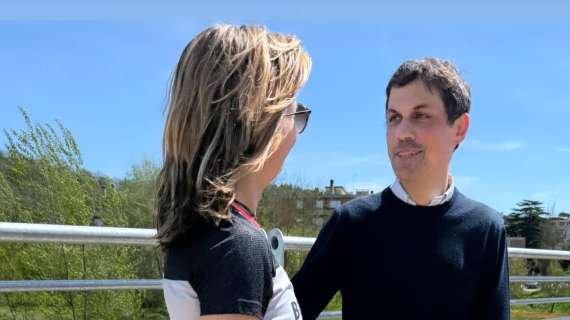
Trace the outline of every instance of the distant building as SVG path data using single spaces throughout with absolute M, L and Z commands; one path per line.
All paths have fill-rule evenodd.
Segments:
M 331 179 L 329 186 L 325 187 L 325 190 L 319 193 L 310 209 L 313 209 L 313 222 L 317 225 L 322 226 L 332 213 L 332 211 L 347 202 L 356 198 L 369 195 L 373 193 L 372 191 L 364 189 L 358 189 L 353 193 L 348 192 L 343 186 L 334 186 L 334 180 Z M 304 203 L 297 201 L 297 208 L 300 209 L 304 207 Z
M 570 241 L 570 220 L 568 217 L 564 216 L 564 217 L 553 218 L 549 220 L 556 225 L 561 232 L 562 233 L 562 237 L 564 241 Z

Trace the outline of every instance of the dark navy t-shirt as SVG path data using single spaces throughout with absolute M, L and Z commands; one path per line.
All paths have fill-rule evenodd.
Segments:
M 255 316 L 259 319 L 300 320 L 301 316 L 291 283 L 284 270 L 274 259 L 264 232 L 253 219 L 237 207 L 231 206 L 231 220 L 222 220 L 218 226 L 205 221 L 171 246 L 166 253 L 163 285 L 164 295 L 170 319 L 198 319 L 200 315 L 225 314 L 239 314 Z

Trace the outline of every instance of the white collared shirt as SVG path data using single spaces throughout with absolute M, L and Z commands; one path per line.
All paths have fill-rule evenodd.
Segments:
M 452 198 L 454 191 L 454 181 L 453 177 L 449 174 L 448 179 L 449 182 L 447 190 L 442 194 L 438 196 L 435 196 L 427 206 L 435 206 L 440 205 L 448 201 Z M 406 203 L 414 206 L 418 205 L 413 201 L 409 195 L 404 189 L 397 177 L 394 183 L 390 187 L 391 191 L 401 200 Z

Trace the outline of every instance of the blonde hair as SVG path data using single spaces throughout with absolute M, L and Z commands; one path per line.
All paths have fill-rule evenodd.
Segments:
M 189 230 L 199 221 L 205 218 L 215 223 L 227 217 L 229 205 L 235 199 L 235 186 L 239 178 L 259 170 L 277 148 L 283 138 L 281 127 L 283 111 L 295 100 L 295 95 L 307 80 L 311 65 L 310 58 L 297 38 L 270 32 L 260 26 L 245 26 L 217 25 L 201 32 L 186 46 L 175 69 L 172 80 L 163 139 L 163 165 L 159 175 L 156 213 L 157 237 L 162 248 L 166 249 L 176 238 Z

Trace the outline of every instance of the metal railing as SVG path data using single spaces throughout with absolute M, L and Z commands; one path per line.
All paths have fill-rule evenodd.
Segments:
M 140 279 L 142 280 L 28 280 L 6 281 L 0 281 L 0 292 L 23 292 L 46 291 L 82 291 L 105 290 L 139 289 L 153 289 L 162 290 L 162 281 L 159 279 L 146 280 Z
M 157 230 L 149 229 L 81 226 L 40 224 L 12 223 L 0 222 L 0 242 L 49 243 L 79 244 L 124 245 L 138 245 L 155 246 L 159 244 L 154 238 Z
M 39 224 L 13 223 L 0 222 L 0 242 L 85 244 L 116 245 L 158 246 L 158 242 L 154 238 L 156 231 L 152 229 L 121 228 Z M 161 279 L 114 280 L 33 280 L 0 281 L 0 292 L 64 291 L 95 290 L 150 289 L 157 290 L 163 289 Z M 284 264 L 284 252 L 288 250 L 308 251 L 315 242 L 315 238 L 291 236 L 284 236 L 279 229 L 274 229 L 269 232 L 268 237 L 273 253 L 281 264 Z M 556 260 L 570 260 L 570 251 L 518 248 L 508 248 L 509 258 L 530 258 Z M 511 276 L 509 281 L 514 283 L 535 282 L 570 282 L 570 276 Z M 512 305 L 558 303 L 570 302 L 570 297 L 552 297 L 550 298 L 516 299 L 511 300 Z M 336 311 L 322 313 L 321 318 L 341 317 L 341 313 Z

